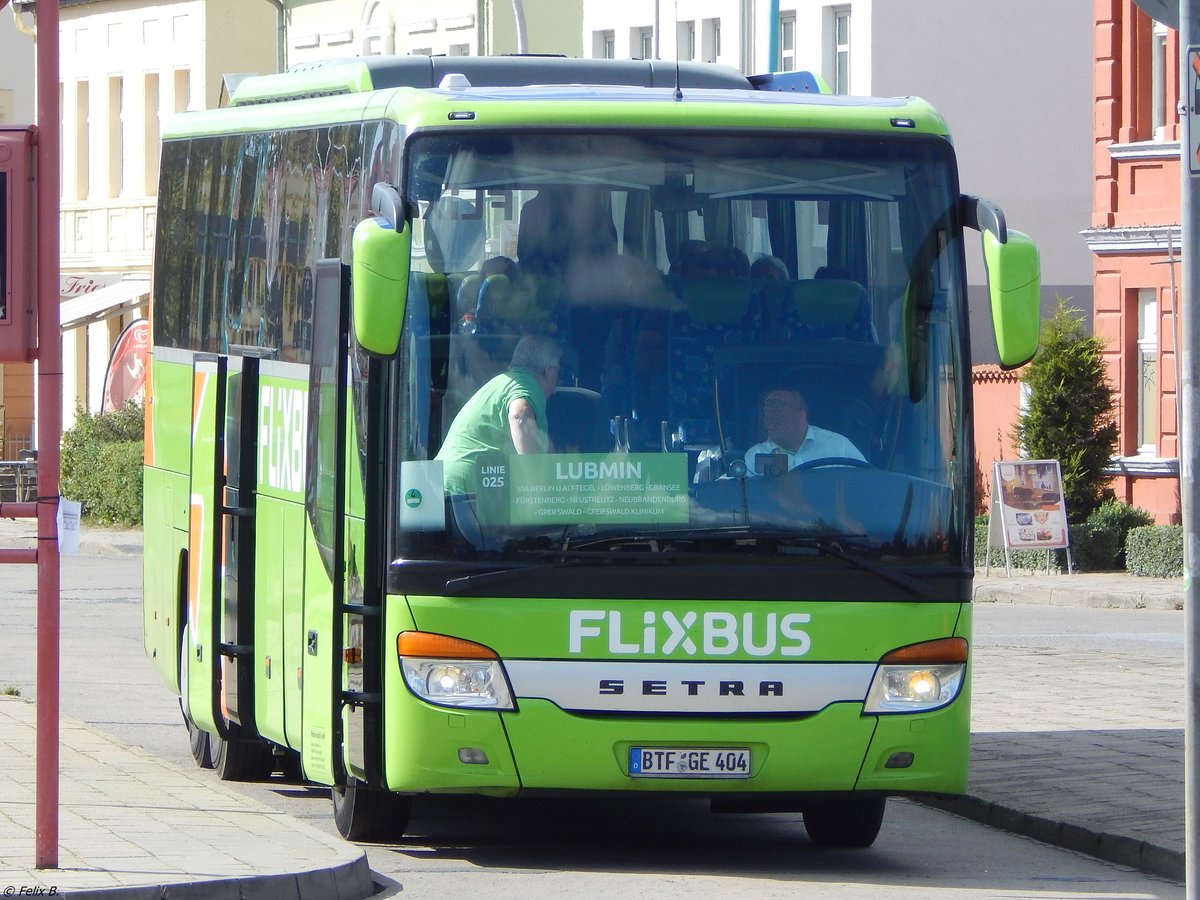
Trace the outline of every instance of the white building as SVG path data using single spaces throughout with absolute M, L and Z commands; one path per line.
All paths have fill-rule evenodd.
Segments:
M 578 0 L 491 0 L 440 0 L 436 3 L 415 3 L 402 0 L 331 0 L 302 4 L 285 1 L 287 65 L 337 57 L 396 54 L 461 56 L 510 54 L 517 52 L 561 54 L 576 57 L 588 55 L 583 40 L 582 5 Z M 523 33 L 525 47 L 520 46 Z
M 61 198 L 61 263 L 63 350 L 63 428 L 73 423 L 77 406 L 98 412 L 111 348 L 126 325 L 146 314 L 152 257 L 161 121 L 176 112 L 217 106 L 226 72 L 274 71 L 277 60 L 277 12 L 267 3 L 248 3 L 243 0 L 60 0 Z M 35 20 L 29 1 L 13 4 L 26 34 L 20 36 L 33 53 Z
M 0 70 L 0 125 L 25 124 L 32 122 L 35 110 L 35 60 L 32 41 L 18 30 L 18 19 L 10 10 L 0 10 L 0 59 L 5 60 Z
M 71 424 L 77 404 L 97 410 L 110 348 L 125 323 L 144 312 L 151 259 L 160 121 L 178 111 L 219 106 L 225 74 L 269 71 L 326 58 L 386 54 L 480 55 L 525 52 L 594 57 L 675 59 L 719 62 L 749 73 L 797 69 L 815 71 L 835 92 L 879 95 L 916 94 L 934 103 L 950 124 L 960 159 L 963 189 L 1000 202 L 1013 226 L 1030 233 L 1042 246 L 1044 296 L 1068 296 L 1087 311 L 1091 308 L 1091 257 L 1079 234 L 1091 220 L 1091 9 L 1085 5 L 1016 0 L 996 6 L 933 0 L 824 2 L 817 0 L 442 0 L 435 4 L 382 0 L 61 0 L 62 198 L 62 279 L 64 294 L 64 423 Z M 33 117 L 33 38 L 19 33 L 6 9 L 0 13 L 0 121 Z M 0 398 L 9 399 L 10 445 L 28 379 L 0 374 Z M 968 252 L 975 295 L 981 294 L 982 269 Z M 33 25 L 30 0 L 15 0 L 27 29 Z M 976 345 L 976 358 L 986 362 L 992 347 Z
M 955 2 L 951 0 L 876 1 L 865 6 L 872 11 L 870 89 L 881 95 L 912 94 L 928 99 L 948 121 L 957 151 L 962 191 L 991 199 L 1004 209 L 1009 225 L 1033 236 L 1041 252 L 1043 310 L 1052 312 L 1056 295 L 1066 298 L 1090 316 L 1093 307 L 1092 254 L 1080 233 L 1091 224 L 1093 193 L 1093 11 L 1091 3 L 1046 3 L 1041 0 L 1008 0 L 1000 4 Z M 981 256 L 973 246 L 967 253 L 974 312 L 986 317 Z M 996 360 L 986 318 L 971 337 L 976 362 Z M 859 3 L 855 2 L 853 26 L 858 27 Z M 855 61 L 862 56 L 853 43 Z
M 747 74 L 800 69 L 818 73 L 835 93 L 884 96 L 917 95 L 931 102 L 948 121 L 959 158 L 962 190 L 995 200 L 1005 211 L 1010 225 L 1032 235 L 1042 251 L 1043 296 L 1052 308 L 1054 296 L 1070 297 L 1076 306 L 1091 312 L 1091 256 L 1079 232 L 1090 224 L 1092 200 L 1092 10 L 1089 4 L 1013 0 L 1002 4 L 961 3 L 954 0 L 851 0 L 833 3 L 810 0 L 678 0 L 678 4 L 661 0 L 590 0 L 583 5 L 584 49 L 592 57 L 681 59 L 725 63 Z M 971 247 L 968 256 L 973 309 L 985 310 L 984 275 L 978 253 Z M 989 328 L 977 328 L 976 361 L 995 360 Z M 779 7 L 775 35 L 771 34 L 771 6 Z

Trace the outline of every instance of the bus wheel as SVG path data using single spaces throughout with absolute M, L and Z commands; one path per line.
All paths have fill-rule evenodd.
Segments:
M 353 841 L 377 841 L 401 837 L 407 827 L 411 810 L 411 798 L 385 791 L 373 790 L 351 778 L 346 786 L 334 786 L 331 790 L 335 823 L 343 838 Z
M 187 724 L 191 754 L 199 768 L 210 769 L 214 768 L 210 735 L 202 730 L 188 717 Z
M 804 825 L 810 839 L 817 845 L 826 847 L 865 848 L 873 844 L 880 830 L 885 809 L 886 797 L 865 797 L 849 800 L 819 801 L 805 807 L 803 814 Z
M 179 660 L 180 706 L 187 729 L 191 753 L 195 762 L 200 768 L 213 769 L 213 762 L 210 735 L 199 728 L 191 718 L 188 705 L 188 682 L 187 649 L 189 645 L 187 625 L 181 636 Z
M 218 737 L 212 739 L 214 747 L 213 762 L 219 778 L 224 781 L 256 781 L 268 778 L 274 768 L 274 759 L 271 747 L 259 741 L 228 741 Z

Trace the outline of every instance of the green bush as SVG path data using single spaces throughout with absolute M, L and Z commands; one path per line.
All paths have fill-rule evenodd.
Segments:
M 1137 527 L 1151 526 L 1155 524 L 1153 515 L 1145 509 L 1132 506 L 1110 498 L 1105 501 L 1088 516 L 1087 525 L 1093 528 L 1110 532 L 1116 543 L 1115 553 L 1107 560 L 1097 559 L 1099 569 L 1126 569 L 1125 542 L 1130 530 Z M 1074 535 L 1071 541 L 1074 545 Z
M 92 414 L 79 408 L 74 426 L 63 434 L 61 491 L 64 497 L 81 503 L 83 517 L 98 524 L 140 525 L 142 520 L 142 477 L 144 417 L 142 407 L 132 402 L 120 410 L 106 414 Z
M 1068 525 L 1071 558 L 1076 571 L 1109 571 L 1119 568 L 1115 561 L 1121 550 L 1121 536 L 1118 529 L 1109 524 L 1094 524 L 1090 520 L 1085 523 Z M 1054 551 L 1063 557 L 1065 567 L 1065 551 Z
M 1126 543 L 1126 569 L 1134 575 L 1152 577 L 1182 577 L 1184 568 L 1183 563 L 1184 539 L 1182 526 L 1143 526 L 1130 529 Z

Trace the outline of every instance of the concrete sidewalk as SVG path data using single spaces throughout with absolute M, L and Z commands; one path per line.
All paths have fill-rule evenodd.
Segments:
M 1117 667 L 1089 653 L 1068 655 L 1047 651 L 1014 661 L 976 650 L 974 657 L 971 766 L 967 795 L 932 804 L 984 823 L 1113 862 L 1183 882 L 1185 870 L 1184 749 L 1184 674 L 1182 661 L 1164 659 L 1124 660 Z M 978 573 L 974 587 L 975 603 L 1179 611 L 1179 633 L 1183 634 L 1184 579 L 1141 578 L 1121 573 L 1086 573 L 1073 575 L 1017 574 L 1010 578 L 994 567 L 990 576 Z M 1043 669 L 1055 672 L 1050 686 Z
M 79 536 L 79 555 L 99 556 L 111 558 L 141 556 L 143 548 L 143 534 L 141 528 L 99 527 L 82 526 Z M 0 548 L 17 548 L 28 549 L 36 546 L 36 522 L 31 519 L 0 518 Z M 69 560 L 69 556 L 63 556 L 63 560 Z
M 1137 577 L 1122 573 L 1083 573 L 1068 575 L 1017 572 L 1011 577 L 1006 576 L 1003 569 L 993 568 L 990 575 L 985 575 L 982 570 L 976 573 L 973 594 L 975 602 L 1123 609 L 1183 610 L 1185 590 L 1183 579 Z
M 129 898 L 259 896 L 308 898 L 369 896 L 374 888 L 363 851 L 229 790 L 209 771 L 179 769 L 78 722 L 61 720 L 60 869 L 34 871 L 34 704 L 14 698 L 0 698 L 0 885 L 57 888 L 59 894 Z M 1183 879 L 1183 713 L 1162 701 L 1163 714 L 1131 719 L 1129 710 L 1112 709 L 1110 718 L 1084 718 L 1062 698 L 1095 689 L 1097 672 L 1081 669 L 1078 682 L 1058 686 L 1057 697 L 1043 707 L 1048 724 L 1036 729 L 1010 725 L 1010 711 L 1000 707 L 982 714 L 988 684 L 1003 692 L 1014 673 L 997 671 L 977 654 L 972 769 L 968 796 L 935 804 L 975 820 L 1177 880 Z M 1179 610 L 1183 604 L 1183 579 L 1142 579 L 1120 574 L 1006 576 L 996 570 L 975 580 L 976 602 Z M 102 556 L 141 555 L 141 531 L 84 528 L 80 553 Z M 0 547 L 29 546 L 33 523 L 0 519 Z M 1011 713 L 1024 709 L 1029 692 L 1013 691 Z M 1147 696 L 1174 688 L 1152 680 L 1146 684 Z M 1181 671 L 1165 676 L 1182 680 Z
M 0 696 L 0 890 L 12 886 L 15 896 L 39 888 L 76 898 L 99 896 L 109 900 L 159 900 L 163 898 L 219 898 L 266 897 L 302 900 L 355 900 L 373 895 L 376 889 L 364 850 L 268 807 L 223 784 L 211 770 L 180 768 L 65 715 L 60 717 L 58 869 L 36 871 L 35 802 L 36 704 L 19 698 Z M 83 528 L 80 535 L 80 554 L 101 557 L 141 557 L 141 529 Z M 0 547 L 33 547 L 36 539 L 33 521 L 0 518 Z M 72 556 L 61 557 L 64 572 L 71 566 Z
M 18 698 L 0 697 L 0 884 L 18 894 L 36 894 L 38 888 L 75 898 L 95 896 L 133 900 L 156 900 L 163 897 L 229 898 L 254 897 L 360 900 L 375 891 L 364 851 L 224 787 L 211 772 L 181 770 L 137 747 L 124 746 L 98 730 L 65 718 L 60 721 L 59 868 L 36 871 L 34 762 L 36 705 Z

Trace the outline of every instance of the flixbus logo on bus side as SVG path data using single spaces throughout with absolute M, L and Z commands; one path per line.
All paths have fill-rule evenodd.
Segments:
M 258 482 L 279 491 L 299 493 L 304 490 L 304 460 L 306 449 L 306 432 L 307 398 L 302 390 L 263 383 L 260 388 L 258 423 L 259 435 Z
M 588 656 L 604 653 L 616 655 L 701 656 L 729 656 L 744 654 L 754 657 L 803 657 L 811 648 L 811 638 L 803 627 L 811 621 L 808 613 L 744 612 L 740 614 L 718 611 L 645 611 L 637 622 L 637 616 L 623 616 L 619 610 L 572 610 L 569 616 L 568 652 Z

